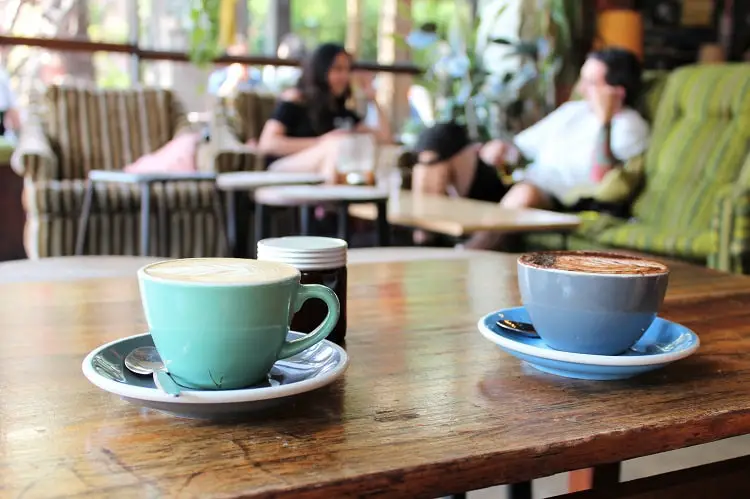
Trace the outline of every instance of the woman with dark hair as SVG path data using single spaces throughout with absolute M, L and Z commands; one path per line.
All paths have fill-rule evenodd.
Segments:
M 261 152 L 266 155 L 269 168 L 276 171 L 305 172 L 317 172 L 325 174 L 332 179 L 335 175 L 335 160 L 340 137 L 353 132 L 374 133 L 379 142 L 390 142 L 391 136 L 388 121 L 377 108 L 380 115 L 378 130 L 370 130 L 361 123 L 361 117 L 346 107 L 351 96 L 352 64 L 351 57 L 341 45 L 326 43 L 318 47 L 306 61 L 296 87 L 284 93 L 271 118 L 265 125 L 260 137 L 258 146 Z M 363 94 L 375 104 L 374 89 L 365 82 Z
M 602 206 L 591 199 L 579 199 L 572 205 L 565 204 L 570 193 L 591 188 L 599 184 L 607 173 L 629 159 L 644 152 L 648 144 L 649 126 L 634 108 L 639 96 L 641 84 L 641 66 L 634 53 L 618 48 L 608 48 L 589 55 L 581 70 L 579 89 L 583 99 L 567 102 L 537 123 L 506 142 L 497 140 L 482 144 L 471 144 L 465 133 L 456 132 L 453 124 L 442 124 L 424 131 L 417 144 L 418 163 L 414 169 L 412 184 L 414 190 L 441 195 L 451 190 L 461 196 L 500 203 L 505 208 L 535 208 L 572 211 L 606 210 L 621 216 L 629 206 Z M 523 180 L 508 188 L 498 178 L 497 169 L 506 165 L 517 165 L 522 162 L 528 163 Z M 487 249 L 498 246 L 502 235 L 490 233 L 478 233 L 465 246 L 475 249 Z

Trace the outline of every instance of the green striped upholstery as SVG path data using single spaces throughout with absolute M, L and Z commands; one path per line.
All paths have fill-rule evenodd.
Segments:
M 652 128 L 652 136 L 646 159 L 647 186 L 633 205 L 633 216 L 647 225 L 669 231 L 709 231 L 718 190 L 738 179 L 743 162 L 748 153 L 748 140 L 750 136 L 750 64 L 725 67 L 713 66 L 698 66 L 676 71 L 668 82 Z
M 220 172 L 225 172 L 261 170 L 265 168 L 264 159 L 259 155 L 248 151 L 244 144 L 249 140 L 259 138 L 265 123 L 271 116 L 276 104 L 276 95 L 268 93 L 244 92 L 238 92 L 230 97 L 220 98 L 215 101 L 211 119 L 211 136 L 208 144 L 202 148 L 202 162 L 208 164 L 207 168 Z
M 750 242 L 750 190 L 747 183 L 738 182 L 738 184 L 727 186 L 720 191 L 712 227 L 717 243 L 716 251 L 709 255 L 708 262 L 710 267 L 744 273 L 749 270 Z M 750 173 L 750 154 L 743 168 L 743 173 Z
M 144 155 L 155 151 L 172 139 L 180 128 L 187 125 L 184 110 L 172 92 L 160 89 L 141 89 L 136 91 L 104 90 L 82 85 L 60 85 L 48 87 L 44 105 L 47 112 L 44 123 L 46 135 L 57 154 L 59 164 L 58 179 L 85 179 L 91 169 L 121 169 Z
M 669 76 L 669 72 L 662 70 L 656 70 L 654 71 L 644 72 L 642 84 L 642 93 L 640 101 L 638 104 L 638 110 L 647 121 L 653 122 L 657 109 Z
M 95 169 L 120 169 L 144 154 L 156 150 L 176 135 L 188 129 L 182 106 L 170 91 L 159 89 L 101 90 L 83 85 L 51 86 L 35 100 L 12 161 L 14 170 L 25 178 L 24 203 L 27 214 L 25 245 L 30 258 L 71 255 L 74 249 L 78 221 L 88 171 Z M 224 250 L 211 204 L 212 187 L 206 183 L 169 183 L 165 189 L 155 188 L 152 193 L 152 207 L 166 204 L 168 216 L 167 227 L 160 227 L 155 216 L 151 223 L 151 254 L 168 257 L 217 256 Z M 138 187 L 110 184 L 97 186 L 95 207 L 90 224 L 86 254 L 126 255 L 138 253 L 141 197 Z M 169 239 L 159 238 L 168 233 Z
M 750 63 L 686 67 L 673 72 L 657 102 L 658 107 L 652 127 L 651 143 L 646 156 L 644 188 L 633 204 L 633 219 L 628 221 L 597 214 L 587 214 L 578 236 L 598 246 L 630 249 L 706 262 L 713 267 L 724 270 L 741 271 L 750 247 L 750 203 L 745 188 L 750 188 Z M 528 242 L 533 245 L 545 242 L 531 238 Z
M 183 257 L 220 256 L 224 250 L 222 238 L 212 210 L 213 187 L 207 183 L 185 182 L 154 186 L 151 193 L 151 204 L 155 209 L 163 203 L 167 205 L 167 224 L 162 228 L 156 215 L 152 214 L 150 224 L 150 254 L 178 258 Z M 25 189 L 25 204 L 27 213 L 26 248 L 30 258 L 73 255 L 75 250 L 75 237 L 86 181 L 81 179 L 65 180 L 46 180 L 35 182 L 32 188 Z M 96 201 L 89 224 L 85 254 L 108 255 L 138 255 L 139 251 L 141 194 L 137 185 L 97 184 L 95 192 Z M 163 234 L 168 234 L 168 238 L 160 239 Z
M 236 118 L 238 137 L 243 142 L 252 138 L 258 139 L 265 123 L 271 116 L 275 107 L 277 98 L 276 95 L 269 93 L 245 92 L 238 92 L 237 94 L 228 99 L 226 104 L 234 112 L 230 113 Z

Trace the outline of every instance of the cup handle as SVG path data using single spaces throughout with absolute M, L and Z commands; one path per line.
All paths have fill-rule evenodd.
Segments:
M 301 284 L 294 307 L 295 312 L 300 310 L 305 301 L 311 298 L 318 298 L 324 301 L 327 306 L 328 310 L 327 314 L 322 323 L 311 332 L 303 337 L 290 341 L 285 341 L 276 360 L 288 358 L 301 352 L 311 347 L 326 338 L 336 325 L 338 321 L 340 313 L 340 304 L 337 295 L 329 288 L 325 286 L 317 284 Z

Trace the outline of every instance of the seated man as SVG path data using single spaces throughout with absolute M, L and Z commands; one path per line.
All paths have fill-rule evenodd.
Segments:
M 599 183 L 607 172 L 627 160 L 644 152 L 648 144 L 649 126 L 634 108 L 640 88 L 641 67 L 635 55 L 625 50 L 612 48 L 592 53 L 582 68 L 579 89 L 584 99 L 565 103 L 545 118 L 516 136 L 512 142 L 492 141 L 485 144 L 471 144 L 464 128 L 454 124 L 440 124 L 423 132 L 417 143 L 418 164 L 414 167 L 413 190 L 420 192 L 442 194 L 452 190 L 457 195 L 487 201 L 500 202 L 501 206 L 509 208 L 535 208 L 578 211 L 601 208 L 592 199 L 583 199 L 572 205 L 565 205 L 566 194 L 575 189 Z M 519 164 L 523 160 L 530 162 L 523 181 L 508 188 L 498 178 L 497 167 Z M 466 248 L 489 249 L 496 247 L 502 239 L 500 234 L 478 233 L 466 244 Z M 620 207 L 610 207 L 617 211 Z

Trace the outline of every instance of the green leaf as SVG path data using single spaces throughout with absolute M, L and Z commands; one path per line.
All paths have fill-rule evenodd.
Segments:
M 553 6 L 551 10 L 551 17 L 558 31 L 558 41 L 563 43 L 558 43 L 559 49 L 563 50 L 571 46 L 572 42 L 571 29 L 569 21 L 565 7 L 565 3 L 561 0 L 553 1 Z
M 219 35 L 219 14 L 220 0 L 191 0 L 189 16 L 192 26 L 189 35 L 188 51 L 191 62 L 199 66 L 205 66 L 219 56 L 221 52 L 218 39 Z

